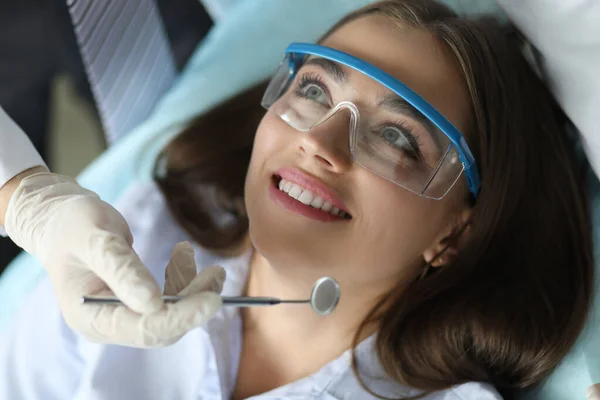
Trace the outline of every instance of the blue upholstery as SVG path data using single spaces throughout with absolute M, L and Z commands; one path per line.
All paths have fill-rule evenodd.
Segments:
M 346 12 L 370 2 L 369 0 L 245 0 L 225 18 L 221 20 L 208 37 L 201 43 L 182 74 L 148 119 L 90 165 L 78 178 L 82 185 L 96 192 L 109 202 L 117 200 L 125 188 L 134 181 L 150 179 L 153 162 L 160 148 L 191 118 L 245 88 L 268 77 L 280 60 L 286 45 L 293 41 L 313 41 Z M 592 340 L 591 331 L 599 332 L 597 325 L 600 321 L 600 310 L 597 299 L 587 330 L 582 336 L 580 342 L 549 380 L 534 390 L 522 395 L 522 399 L 567 400 L 583 398 L 586 388 L 593 382 L 600 382 L 600 341 Z M 0 332 L 5 329 L 21 303 L 43 275 L 42 267 L 30 256 L 22 253 L 9 267 L 0 279 Z M 498 12 L 495 2 L 488 0 L 447 0 L 446 3 L 469 13 Z M 594 177 L 590 182 L 592 196 L 595 226 L 600 228 L 600 185 Z M 600 243 L 600 231 L 595 229 L 595 243 Z

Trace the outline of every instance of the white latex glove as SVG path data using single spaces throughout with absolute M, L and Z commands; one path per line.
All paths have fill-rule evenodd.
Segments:
M 600 384 L 595 384 L 591 386 L 590 386 L 587 391 L 587 400 L 600 400 Z
M 47 272 L 52 284 L 65 320 L 70 327 L 90 341 L 145 348 L 166 346 L 173 343 L 190 330 L 204 323 L 215 314 L 222 304 L 220 296 L 214 292 L 198 291 L 209 286 L 219 292 L 225 276 L 222 268 L 209 268 L 198 275 L 186 290 L 187 298 L 174 304 L 164 304 L 160 298 L 161 292 L 155 280 L 132 249 L 133 240 L 127 223 L 117 210 L 101 200 L 96 194 L 81 187 L 71 178 L 45 172 L 28 176 L 24 179 L 11 197 L 6 214 L 5 229 L 14 242 L 38 259 Z M 188 282 L 195 267 L 193 256 L 189 258 L 189 246 L 176 246 L 167 273 L 171 276 L 165 290 L 172 293 Z M 127 306 L 81 304 L 82 295 L 114 294 Z
M 205 269 L 199 275 L 197 272 L 194 257 L 194 251 L 191 245 L 187 242 L 181 242 L 176 245 L 174 249 L 170 260 L 165 271 L 165 278 L 164 295 L 175 296 L 175 295 L 186 296 L 196 293 L 207 291 L 213 292 L 218 294 L 221 292 L 223 283 L 225 278 L 225 273 L 223 269 L 216 266 L 212 266 Z

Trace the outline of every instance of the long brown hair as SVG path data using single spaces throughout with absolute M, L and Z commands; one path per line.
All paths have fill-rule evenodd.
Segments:
M 361 330 L 374 320 L 378 325 L 377 348 L 378 356 L 391 379 L 426 392 L 439 390 L 468 381 L 489 381 L 509 397 L 510 390 L 528 387 L 546 377 L 571 348 L 583 327 L 591 300 L 593 271 L 590 221 L 581 170 L 575 160 L 571 144 L 563 131 L 565 118 L 542 82 L 522 55 L 518 32 L 490 18 L 465 19 L 432 0 L 386 0 L 369 5 L 345 17 L 330 32 L 354 19 L 371 14 L 385 15 L 404 27 L 428 30 L 454 58 L 470 95 L 472 114 L 471 129 L 465 133 L 478 163 L 481 177 L 481 191 L 474 206 L 470 233 L 453 263 L 415 282 L 399 295 L 390 294 L 393 305 L 384 309 L 374 308 L 361 326 Z M 262 84 L 248 90 L 193 121 L 163 152 L 164 169 L 157 180 L 177 221 L 203 246 L 218 252 L 229 252 L 239 246 L 247 231 L 248 224 L 243 205 L 243 185 L 256 128 L 264 113 L 260 106 Z

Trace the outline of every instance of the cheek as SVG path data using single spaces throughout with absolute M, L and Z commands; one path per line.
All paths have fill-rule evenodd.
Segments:
M 270 112 L 268 112 L 262 120 L 257 129 L 251 158 L 264 159 L 270 155 L 275 154 L 281 150 L 284 146 L 286 141 L 285 129 L 289 128 L 277 117 Z
M 253 189 L 259 182 L 262 175 L 267 167 L 265 164 L 277 154 L 278 154 L 283 146 L 281 135 L 277 135 L 278 131 L 276 123 L 270 113 L 267 113 L 258 126 L 254 141 L 253 147 L 245 184 L 245 190 L 246 204 L 250 199 L 248 197 L 253 193 Z
M 251 158 L 245 182 L 244 199 L 250 225 L 250 233 L 256 247 L 260 250 L 262 243 L 276 242 L 273 228 L 278 222 L 269 209 L 268 189 L 271 182 L 271 174 L 275 172 L 284 151 L 289 144 L 289 136 L 286 140 L 285 125 L 282 129 L 280 119 L 269 112 L 262 119 L 257 129 L 253 146 Z
M 265 177 L 269 168 L 269 164 L 275 164 L 278 158 L 289 144 L 285 144 L 291 139 L 286 139 L 286 135 L 285 128 L 288 126 L 281 126 L 282 122 L 270 112 L 267 112 L 261 121 L 257 129 L 255 137 L 250 161 L 245 184 L 245 190 L 246 204 L 250 199 L 247 197 L 261 184 L 261 180 Z
M 379 269 L 386 269 L 380 273 L 389 275 L 411 266 L 420 265 L 423 252 L 433 244 L 446 217 L 445 208 L 442 203 L 420 197 L 406 190 L 365 171 L 364 176 L 360 180 L 362 184 L 357 204 L 361 204 L 360 223 L 359 231 L 364 232 L 364 239 L 367 244 L 364 250 L 375 257 Z

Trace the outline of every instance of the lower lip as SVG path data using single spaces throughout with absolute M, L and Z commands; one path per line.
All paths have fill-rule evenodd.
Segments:
M 304 204 L 297 200 L 291 197 L 286 193 L 282 191 L 277 187 L 275 182 L 272 182 L 269 188 L 269 195 L 275 202 L 290 211 L 311 219 L 323 222 L 328 222 L 347 221 L 347 219 L 329 213 Z

